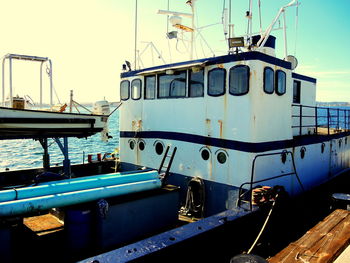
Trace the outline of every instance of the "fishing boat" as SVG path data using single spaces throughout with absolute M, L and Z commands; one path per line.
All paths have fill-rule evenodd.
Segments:
M 94 112 L 81 113 L 79 112 L 72 112 L 72 106 L 74 101 L 71 94 L 70 109 L 68 113 L 67 104 L 53 104 L 53 98 L 52 63 L 50 59 L 46 57 L 42 57 L 14 54 L 8 54 L 3 57 L 2 70 L 2 104 L 0 108 L 0 139 L 7 139 L 30 138 L 35 139 L 55 137 L 87 137 L 99 132 L 108 131 L 107 123 L 110 113 L 108 101 L 100 101 L 95 104 Z M 35 62 L 40 63 L 40 102 L 36 106 L 30 96 L 13 96 L 12 77 L 13 60 L 18 60 Z M 45 109 L 43 105 L 43 65 L 48 64 L 46 71 L 49 77 L 50 88 L 49 90 L 50 98 L 50 107 Z M 5 79 L 5 69 L 6 61 L 8 61 L 9 69 L 9 88 L 6 90 Z M 9 96 L 7 100 L 4 93 L 8 90 Z
M 224 249 L 245 245 L 252 227 L 258 223 L 255 217 L 264 206 L 273 203 L 281 195 L 294 198 L 330 180 L 348 169 L 350 164 L 349 137 L 350 110 L 320 107 L 316 105 L 316 79 L 295 72 L 297 60 L 286 52 L 284 59 L 277 58 L 275 54 L 276 38 L 270 34 L 276 22 L 286 9 L 299 4 L 294 0 L 281 8 L 270 26 L 258 35 L 252 34 L 251 1 L 248 13 L 248 35 L 234 38 L 232 32 L 227 39 L 228 45 L 227 55 L 194 59 L 192 51 L 188 61 L 134 69 L 127 62 L 121 75 L 120 95 L 123 105 L 119 110 L 120 147 L 118 158 L 72 167 L 74 177 L 49 180 L 49 172 L 59 173 L 59 167 L 45 170 L 47 180 L 17 188 L 9 175 L 23 181 L 24 171 L 0 174 L 1 182 L 11 182 L 10 187 L 0 193 L 0 215 L 3 220 L 0 236 L 6 245 L 2 249 L 4 257 L 13 258 L 7 251 L 18 249 L 10 241 L 18 237 L 10 231 L 19 226 L 29 229 L 37 235 L 33 247 L 44 246 L 48 256 L 56 252 L 59 245 L 65 249 L 65 255 L 55 255 L 58 261 L 105 262 L 147 262 L 205 259 L 215 260 Z M 195 0 L 186 1 L 192 11 L 191 15 L 164 9 L 158 13 L 169 15 L 175 28 L 195 35 Z M 192 28 L 182 24 L 180 16 L 191 17 Z M 44 226 L 53 221 L 64 234 Z M 37 171 L 31 171 L 26 177 L 28 181 L 35 179 Z M 172 32 L 167 37 L 176 37 L 176 33 Z M 193 40 L 188 50 L 193 51 Z M 242 228 L 243 222 L 251 227 Z M 21 248 L 29 244 L 22 242 Z M 38 238 L 39 233 L 46 233 Z

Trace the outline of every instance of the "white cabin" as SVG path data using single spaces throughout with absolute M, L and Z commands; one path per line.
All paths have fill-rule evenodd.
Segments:
M 347 132 L 324 136 L 320 135 L 321 124 L 317 122 L 316 91 L 316 79 L 293 72 L 290 62 L 276 58 L 273 51 L 276 38 L 270 36 L 265 53 L 253 51 L 166 65 L 121 73 L 120 93 L 123 104 L 120 110 L 120 156 L 124 167 L 135 165 L 158 168 L 166 146 L 177 147 L 177 151 L 168 181 L 185 189 L 191 177 L 198 177 L 204 180 L 208 213 L 211 214 L 233 206 L 238 195 L 237 190 L 244 183 L 276 177 L 263 183 L 267 185 L 283 185 L 290 195 L 297 194 L 329 179 L 330 170 L 329 163 L 325 160 L 331 158 L 331 141 L 335 138 L 347 136 Z M 347 155 L 340 169 L 347 168 L 349 163 L 348 146 L 346 146 Z M 316 176 L 314 172 L 315 163 L 322 168 Z M 284 152 L 288 152 L 285 160 L 280 156 Z M 249 183 L 243 187 L 250 188 Z

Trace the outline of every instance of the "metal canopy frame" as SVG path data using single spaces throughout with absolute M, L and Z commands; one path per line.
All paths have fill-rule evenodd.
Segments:
M 41 62 L 40 69 L 40 107 L 42 107 L 43 82 L 43 73 L 42 75 L 43 68 L 43 64 L 47 62 L 49 63 L 49 67 L 50 87 L 50 104 L 52 107 L 53 103 L 53 91 L 52 70 L 52 61 L 47 57 L 31 56 L 27 55 L 13 54 L 8 54 L 3 57 L 2 66 L 2 106 L 5 106 L 5 63 L 7 59 L 9 62 L 9 75 L 10 103 L 11 101 L 10 106 L 13 107 L 13 103 L 12 82 L 12 59 L 19 60 L 32 61 L 37 62 Z

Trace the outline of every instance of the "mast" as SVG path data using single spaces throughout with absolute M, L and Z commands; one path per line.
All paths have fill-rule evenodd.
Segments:
M 195 1 L 197 0 L 192 0 L 188 1 L 191 7 L 192 11 L 192 25 L 191 23 L 193 31 L 191 31 L 191 35 L 190 52 L 190 60 L 193 60 L 193 56 L 194 42 L 194 33 L 196 29 L 195 28 L 195 21 L 194 23 L 195 17 Z
M 138 0 L 135 0 L 135 26 L 134 33 L 135 31 L 134 39 L 135 43 L 134 41 L 134 68 L 136 71 L 137 67 L 137 24 L 138 20 L 137 22 L 138 12 Z

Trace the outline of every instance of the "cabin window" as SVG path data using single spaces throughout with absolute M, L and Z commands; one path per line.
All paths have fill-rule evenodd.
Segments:
M 191 69 L 189 72 L 189 97 L 203 97 L 204 95 L 204 71 L 202 68 L 201 70 L 194 72 Z
M 286 90 L 286 73 L 284 71 L 278 70 L 276 72 L 276 92 L 278 95 L 282 95 L 285 94 Z
M 159 75 L 158 82 L 158 97 L 161 98 L 176 97 L 174 98 L 185 97 L 186 95 L 186 71 L 182 71 L 178 72 L 173 73 L 175 74 L 169 75 L 165 74 Z
M 293 85 L 293 103 L 300 103 L 301 91 L 301 82 L 299 81 L 294 80 Z
M 226 72 L 226 70 L 222 68 L 216 68 L 214 69 L 209 71 L 208 76 L 208 95 L 213 96 L 220 96 L 224 94 L 225 92 Z
M 230 69 L 229 89 L 229 93 L 233 95 L 244 95 L 248 93 L 249 89 L 249 67 L 244 65 L 238 65 Z
M 145 79 L 145 99 L 155 99 L 155 94 L 156 80 L 155 76 L 146 76 Z
M 269 93 L 267 94 L 272 94 L 274 91 L 274 72 L 272 68 L 268 67 L 267 66 L 264 70 L 264 92 Z
M 130 95 L 130 82 L 127 80 L 125 80 L 121 82 L 120 87 L 120 94 L 121 100 L 125 100 L 124 101 L 129 99 Z
M 139 100 L 141 97 L 141 93 L 142 83 L 140 79 L 134 79 L 131 83 L 131 95 L 132 99 L 137 100 Z

